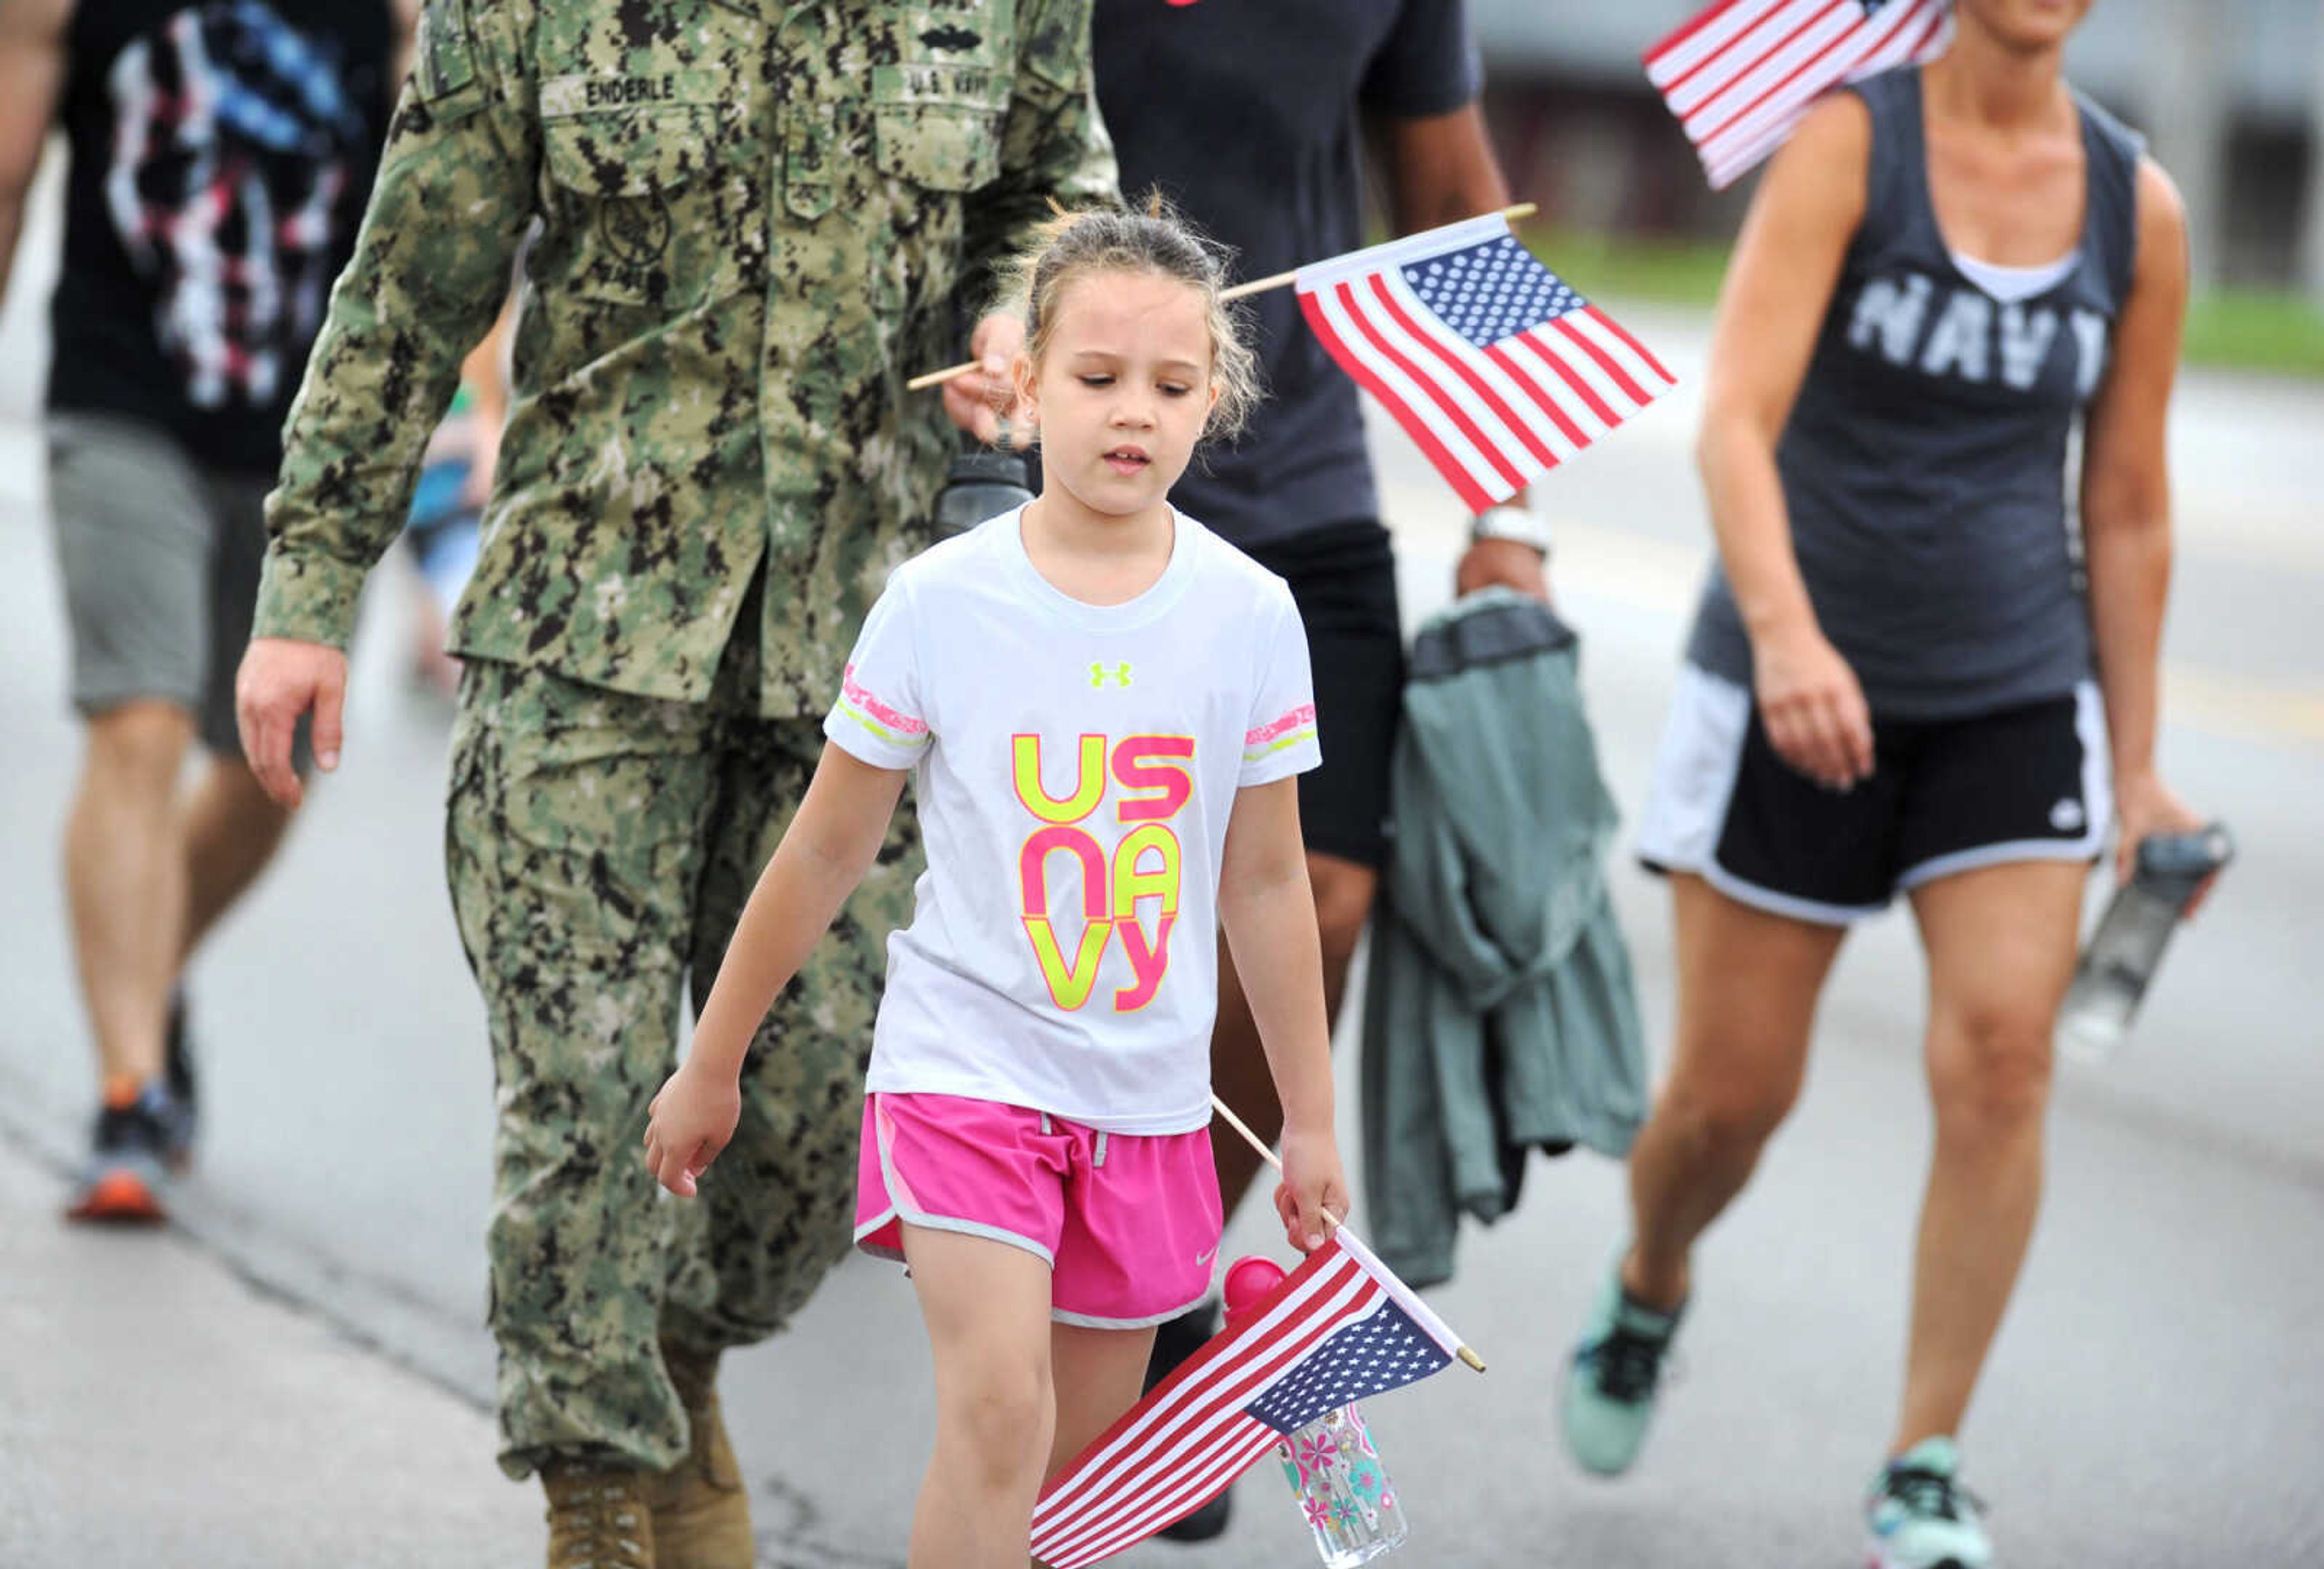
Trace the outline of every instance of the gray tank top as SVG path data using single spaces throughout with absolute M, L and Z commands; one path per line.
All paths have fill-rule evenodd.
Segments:
M 2077 95 L 2087 159 L 2087 210 L 2073 266 L 2046 291 L 2016 304 L 1997 301 L 1956 269 L 1937 225 L 1928 189 L 1920 69 L 1909 67 L 1853 85 L 1873 120 L 1866 215 L 1851 242 L 1817 345 L 1775 455 L 1797 559 L 1821 628 L 1858 675 L 1876 716 L 1946 718 L 1994 711 L 2069 692 L 2092 671 L 2091 640 L 2068 501 L 2069 440 L 2106 370 L 2112 328 L 2134 276 L 2138 136 Z M 1751 650 L 1724 570 L 1714 565 L 1688 646 L 1689 660 L 1740 685 L 1751 681 Z

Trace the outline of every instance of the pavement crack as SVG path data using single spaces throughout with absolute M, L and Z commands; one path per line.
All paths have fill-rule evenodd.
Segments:
M 762 1476 L 753 1490 L 752 1506 L 763 1520 L 770 1512 L 779 1517 L 758 1527 L 756 1538 L 758 1569 L 906 1569 L 901 1558 L 836 1546 L 818 1539 L 824 1524 L 815 1500 L 780 1476 Z

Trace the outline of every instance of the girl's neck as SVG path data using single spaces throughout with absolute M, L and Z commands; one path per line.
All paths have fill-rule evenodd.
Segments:
M 1923 69 L 1923 81 L 1932 109 L 1943 118 L 1969 124 L 1977 129 L 2008 135 L 2045 133 L 2056 129 L 2062 115 L 2071 118 L 2070 102 L 2063 85 L 2062 45 L 2029 50 L 2013 48 L 1982 29 L 1960 9 L 1957 36 L 1944 55 Z
M 1168 568 L 1176 545 L 1176 522 L 1166 502 L 1125 517 L 1094 512 L 1055 482 L 1046 482 L 1042 494 L 1024 508 L 1019 523 L 1021 543 L 1037 571 L 1062 593 L 1087 604 L 1102 606 L 1129 603 L 1151 588 Z

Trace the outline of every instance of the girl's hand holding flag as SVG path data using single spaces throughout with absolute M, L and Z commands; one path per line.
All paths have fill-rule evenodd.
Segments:
M 1275 1203 L 1290 1246 L 1304 1253 L 1318 1249 L 1350 1211 L 1351 1201 L 1334 1138 L 1328 1128 L 1318 1131 L 1286 1125 L 1283 1138 L 1283 1179 L 1276 1189 Z

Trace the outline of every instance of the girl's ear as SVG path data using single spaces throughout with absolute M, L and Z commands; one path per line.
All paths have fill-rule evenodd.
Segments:
M 1032 447 L 1041 426 L 1041 397 L 1037 390 L 1038 376 L 1032 375 L 1032 355 L 1019 350 L 1016 364 L 1009 367 L 1009 377 L 1016 385 L 1016 404 L 1012 404 L 1002 429 L 1013 424 L 1022 434 L 1009 439 L 1009 447 Z
M 1018 416 L 1028 425 L 1038 422 L 1038 381 L 1029 354 L 1020 351 L 1012 363 L 1012 375 Z

